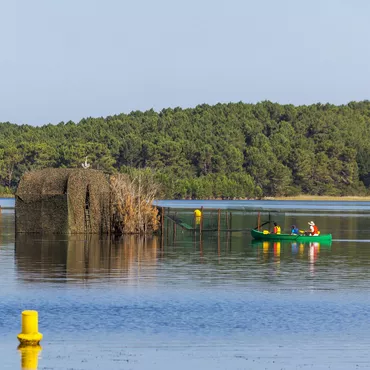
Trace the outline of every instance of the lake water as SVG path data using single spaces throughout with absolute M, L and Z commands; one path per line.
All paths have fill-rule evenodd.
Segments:
M 14 235 L 14 210 L 3 210 L 0 220 L 0 347 L 1 369 L 22 369 L 22 364 L 41 369 L 211 369 L 357 369 L 370 368 L 370 203 L 321 202 L 274 203 L 251 204 L 237 201 L 226 206 L 224 201 L 206 203 L 181 202 L 177 216 L 190 219 L 194 207 L 237 208 L 232 215 L 232 228 L 245 231 L 215 233 L 206 231 L 201 236 L 166 223 L 165 236 L 145 238 L 127 237 L 116 239 L 78 236 Z M 286 210 L 284 219 L 277 213 L 273 215 L 286 229 L 293 223 L 304 229 L 308 221 L 315 220 L 323 233 L 333 233 L 332 244 L 308 243 L 255 243 L 245 230 L 256 225 L 256 212 L 252 209 L 273 208 Z M 39 330 L 44 336 L 41 350 L 17 350 L 17 335 L 20 331 L 21 313 L 25 308 L 39 311 Z M 169 201 L 159 203 L 166 206 L 175 204 Z

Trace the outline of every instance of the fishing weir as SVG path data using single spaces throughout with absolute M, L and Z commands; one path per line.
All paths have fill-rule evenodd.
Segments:
M 193 211 L 187 210 L 187 211 L 166 207 L 160 207 L 159 212 L 161 216 L 161 230 L 163 234 L 165 228 L 170 230 L 171 226 L 175 230 L 178 228 L 191 232 L 197 232 L 201 233 L 206 232 L 238 232 L 249 231 L 253 228 L 259 228 L 261 226 L 272 222 L 271 216 L 271 212 L 278 212 L 276 211 L 271 211 L 265 212 L 268 216 L 268 220 L 262 223 L 261 218 L 261 211 L 251 210 L 244 210 L 241 212 L 245 215 L 251 215 L 256 214 L 257 225 L 251 228 L 251 224 L 243 228 L 239 223 L 237 225 L 233 224 L 233 211 L 229 209 L 202 208 L 202 207 Z M 234 211 L 240 214 L 241 210 L 236 210 Z
M 246 207 L 232 208 L 207 208 L 203 207 L 197 208 L 165 207 L 158 207 L 158 212 L 160 216 L 160 245 L 163 246 L 172 242 L 173 245 L 192 239 L 194 245 L 199 243 L 201 247 L 205 239 L 209 240 L 213 240 L 218 247 L 223 243 L 230 248 L 232 237 L 245 237 L 242 235 L 250 234 L 251 230 L 261 228 L 262 226 L 269 227 L 274 220 L 284 224 L 284 214 L 277 210 L 265 209 L 262 208 L 258 209 Z
M 192 238 L 194 242 L 199 241 L 201 244 L 204 237 L 208 239 L 217 239 L 218 245 L 224 238 L 227 244 L 231 239 L 232 233 L 249 233 L 251 229 L 251 224 L 249 217 L 256 218 L 253 213 L 238 210 L 207 208 L 191 209 L 178 209 L 167 207 L 158 207 L 161 221 L 161 245 L 163 245 L 165 240 L 169 242 L 171 238 L 174 243 L 179 240 L 185 238 L 185 239 Z M 233 213 L 238 214 L 238 217 L 233 217 Z

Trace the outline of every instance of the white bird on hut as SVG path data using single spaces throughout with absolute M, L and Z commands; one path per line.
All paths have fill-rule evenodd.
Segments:
M 85 162 L 81 164 L 84 169 L 86 169 L 90 167 L 90 165 L 87 161 L 88 156 L 86 156 L 85 161 Z

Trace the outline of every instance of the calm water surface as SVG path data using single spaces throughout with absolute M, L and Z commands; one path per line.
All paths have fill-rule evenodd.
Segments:
M 3 210 L 0 221 L 0 347 L 1 369 L 21 369 L 22 357 L 39 369 L 194 369 L 355 369 L 370 367 L 370 214 L 365 203 L 356 211 L 356 205 L 318 205 L 314 210 L 310 201 L 305 209 L 300 203 L 291 205 L 284 218 L 278 220 L 286 229 L 294 222 L 304 229 L 308 221 L 315 220 L 323 232 L 333 233 L 333 242 L 328 245 L 316 243 L 254 243 L 247 232 L 203 233 L 202 237 L 168 225 L 165 236 L 144 239 L 129 237 L 117 239 L 78 236 L 14 235 L 14 211 Z M 39 310 L 39 330 L 43 333 L 42 350 L 35 353 L 17 351 L 17 335 L 20 331 L 20 313 L 25 309 Z M 233 213 L 232 227 L 239 230 L 255 226 L 256 213 L 241 210 Z M 185 219 L 191 217 L 191 209 L 178 213 Z

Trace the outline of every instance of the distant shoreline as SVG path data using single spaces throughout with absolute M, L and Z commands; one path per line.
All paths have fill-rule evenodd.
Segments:
M 370 196 L 328 196 L 322 195 L 324 196 L 312 195 L 297 195 L 299 196 L 277 197 L 265 197 L 261 199 L 266 200 L 282 200 L 309 201 L 370 201 Z
M 275 197 L 264 197 L 259 200 L 277 200 L 282 201 L 286 200 L 293 201 L 365 201 L 370 201 L 370 196 L 328 196 L 322 195 L 324 196 L 312 195 L 297 195 L 299 196 Z M 14 194 L 0 194 L 0 198 L 15 198 Z M 196 200 L 223 200 L 221 199 L 193 199 Z M 257 200 L 255 199 L 250 199 L 246 198 L 244 199 L 240 198 L 234 200 Z M 187 200 L 186 198 L 182 200 Z

